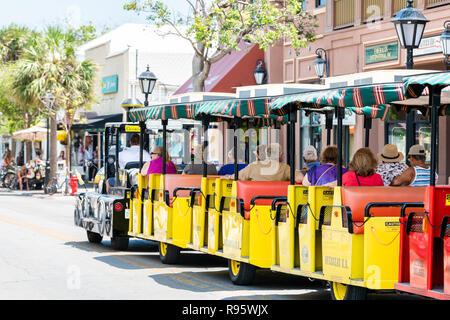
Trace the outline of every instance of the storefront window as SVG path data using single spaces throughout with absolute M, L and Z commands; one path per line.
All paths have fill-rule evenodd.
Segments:
M 391 109 L 388 119 L 385 125 L 385 143 L 396 145 L 399 151 L 403 153 L 406 157 L 408 150 L 406 150 L 406 111 L 398 111 L 394 108 Z M 416 112 L 414 127 L 415 137 L 415 144 L 419 144 L 424 146 L 427 152 L 427 158 L 426 162 L 429 163 L 431 151 L 431 127 L 429 123 L 428 117 L 424 116 L 419 112 Z

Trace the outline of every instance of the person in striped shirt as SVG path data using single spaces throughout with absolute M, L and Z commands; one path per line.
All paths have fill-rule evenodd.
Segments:
M 430 176 L 431 172 L 430 167 L 425 164 L 426 157 L 426 153 L 425 148 L 421 145 L 412 145 L 407 155 L 410 163 L 410 167 L 404 171 L 400 176 L 395 177 L 390 186 L 430 186 Z M 438 176 L 436 175 L 436 181 Z

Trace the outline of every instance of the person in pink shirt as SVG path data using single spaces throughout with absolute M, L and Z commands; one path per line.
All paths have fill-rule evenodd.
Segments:
M 349 171 L 342 176 L 342 186 L 384 186 L 382 178 L 380 174 L 376 173 L 378 163 L 374 153 L 368 148 L 362 148 L 357 150 L 353 157 L 352 161 L 349 164 Z
M 155 147 L 151 153 L 151 161 L 145 163 L 141 171 L 141 175 L 157 174 L 161 174 L 162 172 L 163 159 L 162 154 L 162 147 L 157 146 L 159 147 Z M 171 160 L 166 150 L 166 174 L 177 174 L 177 169 L 174 163 Z

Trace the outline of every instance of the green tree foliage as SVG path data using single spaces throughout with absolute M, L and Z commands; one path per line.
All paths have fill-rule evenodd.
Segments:
M 250 0 L 186 0 L 190 6 L 192 14 L 188 16 L 181 15 L 177 12 L 171 11 L 162 1 L 148 0 L 130 0 L 123 8 L 147 15 L 147 19 L 159 27 L 170 26 L 172 31 L 168 32 L 176 35 L 190 42 L 195 53 L 193 64 L 193 77 L 194 91 L 204 91 L 204 83 L 208 76 L 211 65 L 238 48 L 239 42 L 244 41 L 258 44 L 261 49 L 265 50 L 280 40 L 289 39 L 293 48 L 297 51 L 301 48 L 306 46 L 307 42 L 314 40 L 316 24 L 316 17 L 302 10 L 303 0 L 287 0 L 283 1 L 261 0 L 256 1 Z

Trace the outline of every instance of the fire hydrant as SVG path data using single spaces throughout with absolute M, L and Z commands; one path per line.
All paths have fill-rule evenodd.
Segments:
M 74 196 L 77 191 L 78 183 L 78 179 L 76 175 L 72 175 L 70 179 L 69 183 L 68 183 L 72 190 L 71 194 L 69 195 Z

